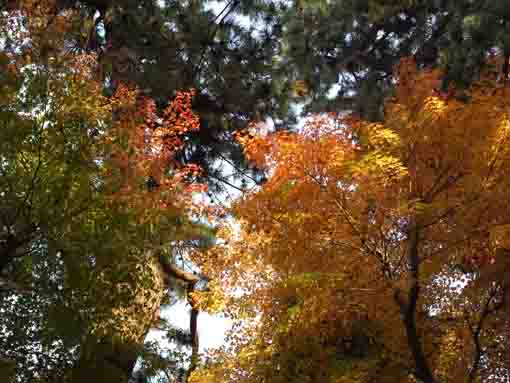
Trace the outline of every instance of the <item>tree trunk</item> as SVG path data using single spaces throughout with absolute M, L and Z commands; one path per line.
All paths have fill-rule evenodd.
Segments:
M 410 270 L 410 287 L 406 298 L 402 298 L 399 291 L 395 291 L 395 298 L 400 307 L 402 320 L 405 328 L 407 343 L 412 356 L 414 360 L 415 376 L 424 383 L 436 383 L 424 352 L 417 326 L 416 319 L 416 313 L 420 292 L 419 274 L 420 262 L 418 251 L 418 247 L 420 234 L 420 230 L 415 220 L 412 221 L 409 233 L 409 241 L 407 258 Z
M 194 283 L 192 283 L 189 288 L 188 301 L 191 306 L 190 318 L 190 322 L 191 346 L 192 350 L 190 362 L 186 377 L 186 382 L 188 382 L 191 376 L 194 371 L 198 367 L 199 357 L 199 345 L 198 322 L 198 316 L 199 312 L 196 301 L 193 298 L 192 294 L 194 290 Z

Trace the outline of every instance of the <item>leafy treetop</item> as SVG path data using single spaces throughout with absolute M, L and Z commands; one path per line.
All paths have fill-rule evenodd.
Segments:
M 240 137 L 249 158 L 268 169 L 268 182 L 236 203 L 232 210 L 240 222 L 240 228 L 225 226 L 221 242 L 201 261 L 205 271 L 216 278 L 216 285 L 202 301 L 214 308 L 221 304 L 238 323 L 231 335 L 231 346 L 216 354 L 211 364 L 194 374 L 195 382 L 227 381 L 246 382 L 330 381 L 335 382 L 456 382 L 495 381 L 508 375 L 508 360 L 504 351 L 509 328 L 507 317 L 509 291 L 508 278 L 509 253 L 508 232 L 509 149 L 508 82 L 496 82 L 489 73 L 466 92 L 452 89 L 447 93 L 441 92 L 441 71 L 419 71 L 411 58 L 402 61 L 395 74 L 398 80 L 395 96 L 386 103 L 384 122 L 370 123 L 352 115 L 340 119 L 333 115 L 316 116 L 299 132 Z

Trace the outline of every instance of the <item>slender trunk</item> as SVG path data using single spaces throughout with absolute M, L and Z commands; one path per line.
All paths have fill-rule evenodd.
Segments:
M 198 327 L 198 317 L 199 311 L 195 301 L 191 295 L 194 289 L 194 284 L 191 284 L 189 289 L 188 300 L 191 306 L 190 321 L 191 348 L 192 350 L 190 364 L 187 373 L 186 381 L 188 381 L 193 372 L 198 366 L 199 340 Z
M 196 284 L 200 279 L 197 275 L 185 271 L 178 268 L 170 263 L 166 262 L 164 258 L 160 258 L 160 263 L 164 271 L 167 275 L 180 280 L 188 284 L 188 292 L 187 299 L 191 307 L 189 328 L 191 337 L 191 346 L 192 352 L 189 367 L 186 376 L 186 381 L 188 381 L 191 375 L 198 365 L 199 340 L 198 327 L 198 319 L 199 311 L 197 303 L 193 297 L 193 293 Z
M 405 300 L 401 297 L 399 292 L 395 293 L 395 298 L 400 307 L 402 320 L 405 328 L 407 341 L 408 346 L 414 360 L 415 368 L 415 376 L 424 383 L 436 383 L 424 353 L 423 348 L 416 324 L 416 313 L 420 290 L 419 277 L 419 255 L 418 251 L 419 237 L 420 232 L 417 224 L 413 223 L 409 232 L 408 261 L 410 272 L 410 287 Z

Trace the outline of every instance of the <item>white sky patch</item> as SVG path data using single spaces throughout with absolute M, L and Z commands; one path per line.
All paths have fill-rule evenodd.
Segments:
M 205 352 L 206 350 L 219 347 L 225 343 L 225 336 L 227 332 L 232 326 L 233 322 L 229 319 L 221 315 L 212 315 L 201 311 L 198 317 L 198 327 L 200 352 Z M 161 316 L 174 326 L 189 331 L 189 322 L 190 306 L 184 302 L 179 302 L 161 311 Z M 151 330 L 145 341 L 157 341 L 163 347 L 169 347 L 170 345 L 164 337 L 166 332 L 159 330 Z
M 205 9 L 213 11 L 215 15 L 219 15 L 219 20 L 230 10 L 231 6 L 226 8 L 227 4 L 230 4 L 230 1 L 207 1 L 205 5 Z M 244 28 L 248 28 L 251 26 L 255 27 L 255 36 L 257 31 L 263 28 L 264 24 L 261 22 L 254 22 L 250 17 L 238 14 L 234 15 L 234 11 L 228 15 L 227 19 L 234 17 L 237 22 Z

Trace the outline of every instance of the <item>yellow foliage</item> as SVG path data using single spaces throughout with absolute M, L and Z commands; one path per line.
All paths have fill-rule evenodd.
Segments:
M 474 285 L 471 281 L 489 274 L 483 272 L 462 278 L 458 270 L 482 270 L 489 265 L 497 270 L 505 270 L 510 261 L 497 256 L 499 248 L 507 248 L 510 189 L 509 84 L 481 83 L 461 95 L 454 90 L 444 95 L 439 89 L 442 74 L 438 71 L 420 72 L 410 58 L 397 67 L 398 85 L 393 99 L 387 101 L 384 122 L 367 123 L 352 115 L 337 120 L 329 116 L 316 116 L 298 133 L 255 134 L 238 136 L 249 158 L 268 171 L 268 181 L 259 189 L 233 204 L 232 212 L 239 218 L 240 229 L 223 230 L 222 242 L 203 259 L 204 268 L 221 284 L 228 311 L 244 331 L 232 338 L 238 358 L 231 359 L 236 379 L 224 375 L 224 381 L 249 382 L 320 381 L 327 382 L 414 382 L 424 368 L 444 381 L 462 382 L 476 358 L 472 336 L 465 332 L 465 322 L 479 324 L 487 299 L 491 308 L 503 299 L 506 277 L 493 272 L 487 278 L 492 284 Z M 423 353 L 425 367 L 418 367 L 419 352 Z M 480 294 L 469 293 L 475 287 Z

